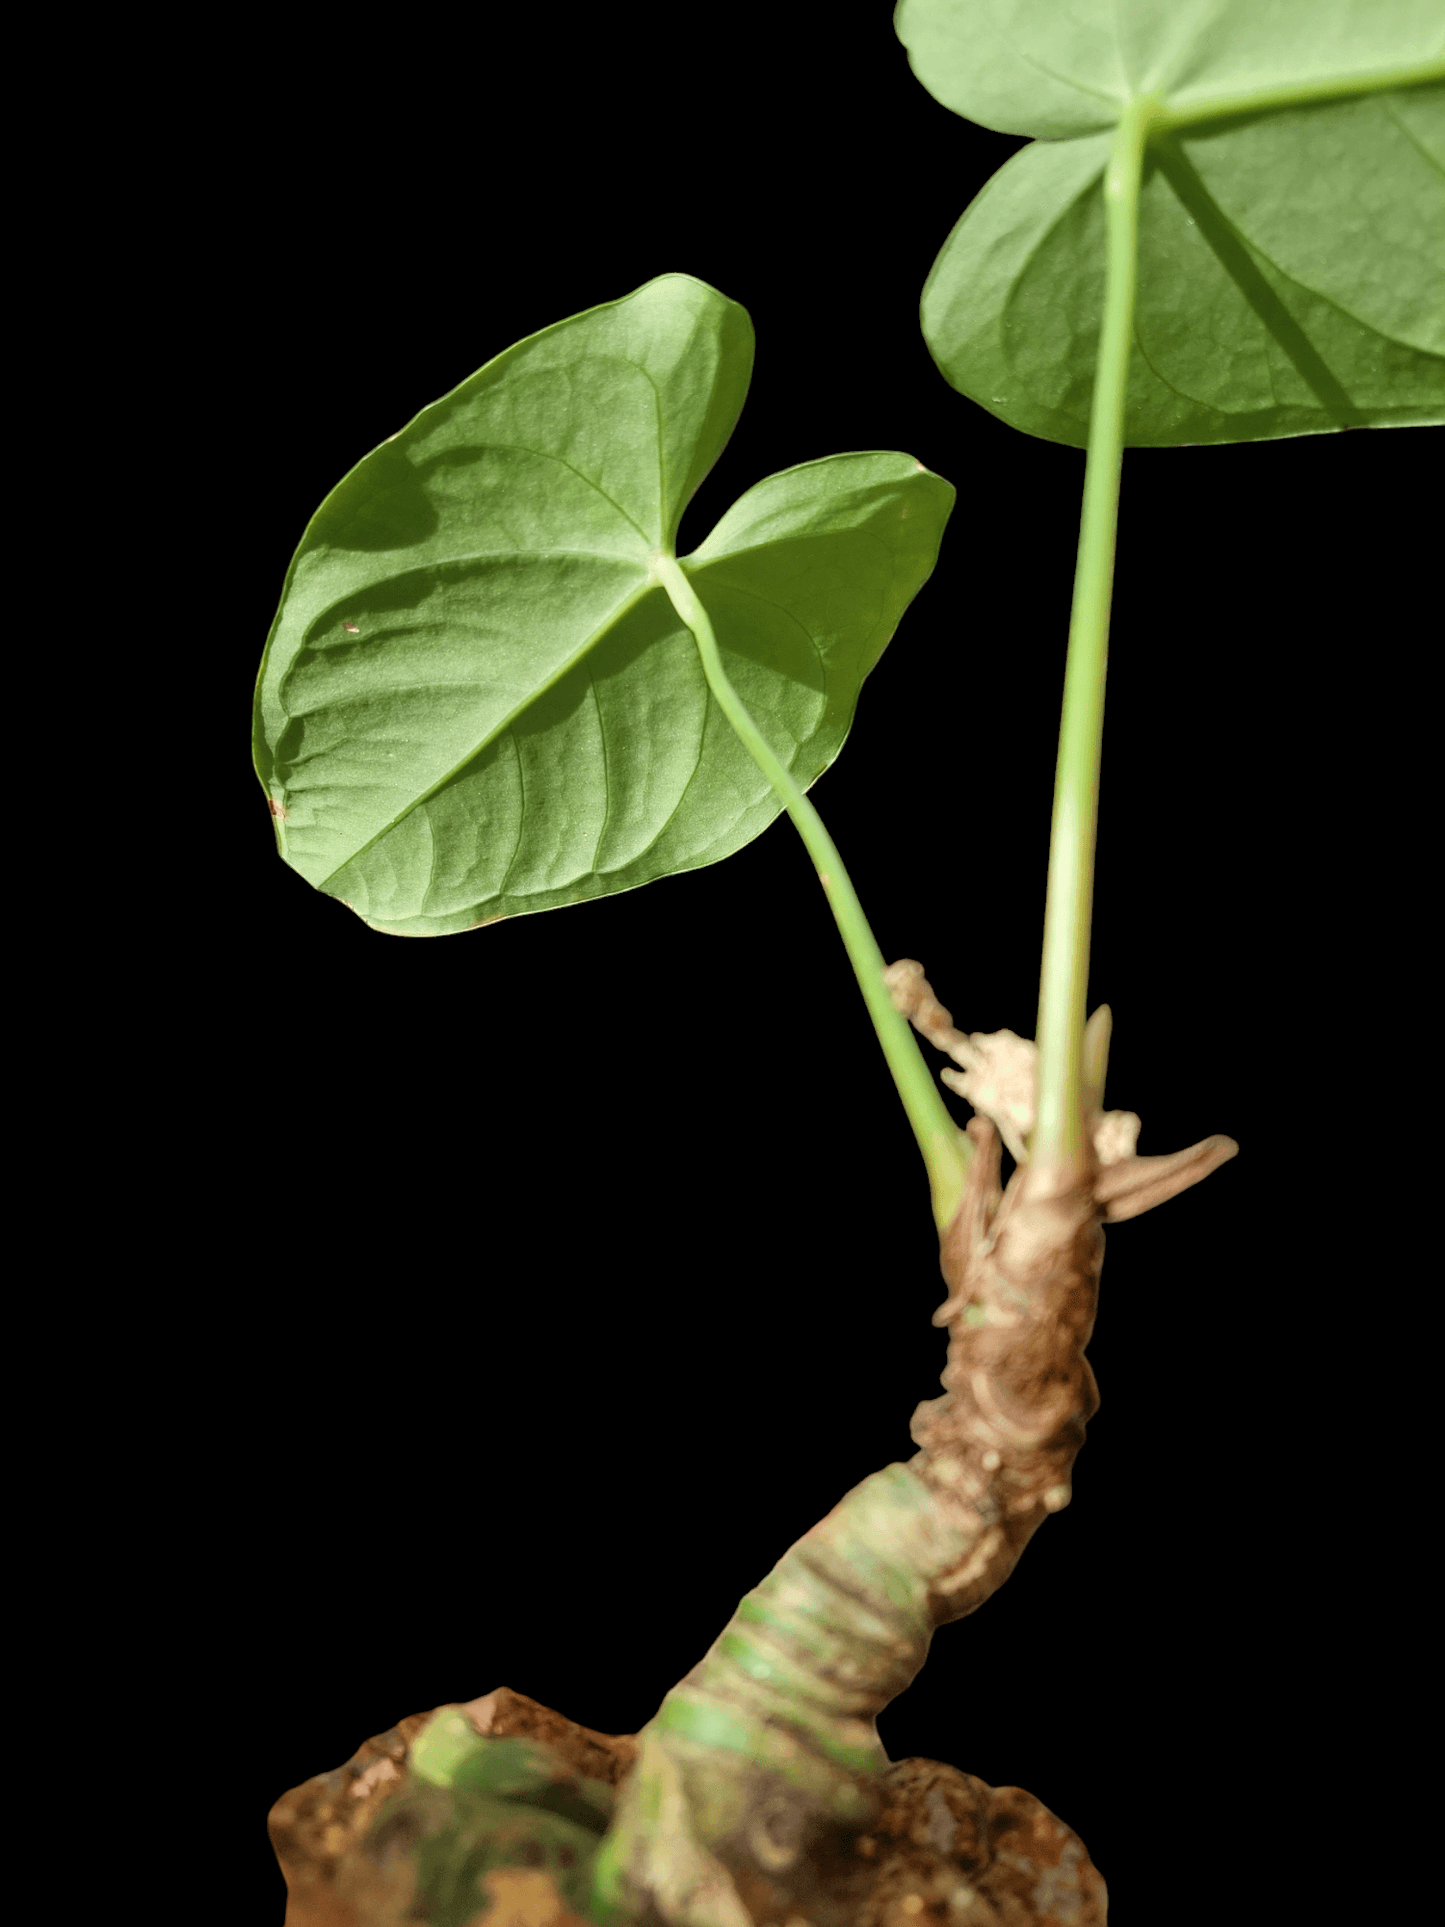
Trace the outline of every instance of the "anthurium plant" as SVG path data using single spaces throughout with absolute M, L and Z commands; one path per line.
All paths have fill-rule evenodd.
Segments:
M 916 959 L 885 960 L 809 790 L 844 747 L 864 683 L 935 568 L 955 489 L 905 452 L 836 453 L 758 480 L 691 551 L 678 554 L 680 517 L 738 421 L 751 377 L 754 329 L 743 305 L 693 277 L 672 272 L 509 346 L 357 464 L 315 512 L 291 564 L 255 691 L 255 762 L 285 862 L 380 934 L 441 937 L 629 890 L 736 854 L 786 812 L 813 862 L 926 1168 L 946 1293 L 933 1319 L 949 1335 L 943 1394 L 913 1412 L 914 1455 L 855 1484 L 743 1598 L 709 1650 L 610 1755 L 597 1736 L 526 1724 L 513 1702 L 443 1709 L 411 1736 L 343 1884 L 353 1919 L 660 1921 L 679 1927 L 865 1927 L 927 1915 L 955 1926 L 1104 1921 L 1106 1886 L 1077 1836 L 1036 1802 L 932 1762 L 889 1762 L 875 1722 L 922 1668 L 936 1630 L 971 1613 L 1001 1585 L 1040 1524 L 1070 1502 L 1072 1467 L 1099 1399 L 1085 1351 L 1095 1324 L 1105 1225 L 1130 1220 L 1213 1172 L 1240 1148 L 1220 1134 L 1167 1154 L 1140 1155 L 1138 1115 L 1104 1108 L 1111 1012 L 1086 1008 L 1107 648 L 1123 451 L 1445 421 L 1445 25 L 1433 0 L 902 0 L 895 25 L 918 81 L 955 114 L 1028 140 L 963 212 L 922 286 L 922 333 L 951 387 L 1023 433 L 1088 450 L 1055 786 L 1036 1038 L 959 1029 Z M 914 1037 L 952 1060 L 942 1079 L 974 1112 L 960 1129 Z

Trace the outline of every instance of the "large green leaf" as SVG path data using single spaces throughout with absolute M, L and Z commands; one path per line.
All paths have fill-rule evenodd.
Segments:
M 966 210 L 939 254 L 922 295 L 923 330 L 949 383 L 1015 427 L 1054 440 L 1086 447 L 1105 273 L 1102 179 L 1116 123 L 1132 97 L 1155 95 L 1177 123 L 1151 138 L 1140 202 L 1139 270 L 1125 435 L 1129 444 L 1156 445 L 1261 439 L 1356 426 L 1445 421 L 1445 11 L 1437 0 L 900 0 L 895 22 L 917 77 L 943 105 L 988 127 L 1037 137 L 1000 169 Z M 1334 82 L 1364 87 L 1383 77 L 1396 85 L 1309 104 L 1286 104 L 1289 93 Z
M 753 332 L 745 310 L 690 276 L 669 275 L 515 344 L 363 459 L 317 510 L 292 561 L 256 688 L 255 757 L 286 862 L 383 931 L 431 936 L 628 889 L 729 855 L 762 832 L 783 807 L 711 698 L 693 640 L 651 572 L 654 557 L 672 553 L 681 513 L 724 445 L 744 402 L 752 365 Z M 815 461 L 771 477 L 746 493 L 683 566 L 710 614 L 729 677 L 793 779 L 806 788 L 835 758 L 850 728 L 860 687 L 933 565 L 955 491 L 906 454 L 865 452 Z

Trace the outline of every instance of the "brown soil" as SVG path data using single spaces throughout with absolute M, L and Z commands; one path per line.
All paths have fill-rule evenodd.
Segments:
M 946 1764 L 915 1758 L 894 1763 L 884 1776 L 884 1803 L 869 1831 L 847 1842 L 848 1863 L 818 1867 L 813 1884 L 853 1895 L 856 1927 L 1105 1927 L 1107 1892 L 1080 1839 L 1032 1796 L 1019 1788 L 994 1788 Z M 382 1841 L 381 1808 L 410 1784 L 406 1764 L 411 1740 L 432 1715 L 415 1713 L 361 1746 L 345 1765 L 281 1796 L 268 1815 L 268 1830 L 289 1889 L 285 1927 L 409 1927 L 429 1916 L 416 1908 L 409 1838 Z M 480 1733 L 533 1739 L 548 1745 L 575 1774 L 617 1786 L 632 1767 L 638 1750 L 634 1736 L 598 1734 L 505 1687 L 461 1707 Z M 486 1875 L 490 1903 L 464 1927 L 588 1927 L 572 1913 L 545 1872 L 519 1865 Z M 786 1890 L 758 1868 L 734 1874 L 741 1897 L 759 1927 L 811 1927 L 797 1904 L 797 1869 Z

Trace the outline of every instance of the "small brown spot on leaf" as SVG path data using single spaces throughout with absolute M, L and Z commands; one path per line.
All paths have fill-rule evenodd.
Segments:
M 273 798 L 268 798 L 268 807 L 272 815 L 284 821 L 288 818 L 288 811 Z
M 346 632 L 354 635 L 360 633 L 359 626 L 348 620 L 343 622 L 343 627 Z

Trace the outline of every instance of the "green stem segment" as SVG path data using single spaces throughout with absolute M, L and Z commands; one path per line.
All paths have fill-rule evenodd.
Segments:
M 1108 635 L 1137 272 L 1139 198 L 1145 149 L 1152 132 L 1184 128 L 1237 114 L 1262 112 L 1432 83 L 1445 76 L 1445 62 L 1435 61 L 1369 76 L 1319 80 L 1171 109 L 1151 95 L 1132 100 L 1119 123 L 1104 182 L 1107 240 L 1106 284 L 1096 370 L 1068 651 L 1050 852 L 1037 1041 L 1039 1050 L 1036 1125 L 1029 1147 L 1031 1161 L 1079 1175 L 1087 1163 L 1083 1051 Z
M 922 1154 L 929 1177 L 935 1220 L 941 1233 L 957 1214 L 970 1147 L 954 1122 L 905 1020 L 895 1011 L 883 976 L 884 960 L 836 848 L 813 806 L 767 743 L 727 677 L 708 615 L 676 557 L 658 552 L 652 568 L 681 619 L 694 636 L 708 684 L 726 718 L 782 800 L 801 837 L 826 892 L 876 1032 Z
M 1108 636 L 1136 281 L 1139 193 L 1145 144 L 1162 111 L 1159 101 L 1146 96 L 1131 103 L 1119 125 L 1104 183 L 1107 235 L 1106 286 L 1095 380 L 1066 671 L 1049 863 L 1038 1029 L 1038 1099 L 1035 1131 L 1029 1145 L 1031 1162 L 1081 1174 L 1088 1162 L 1081 1080 Z

